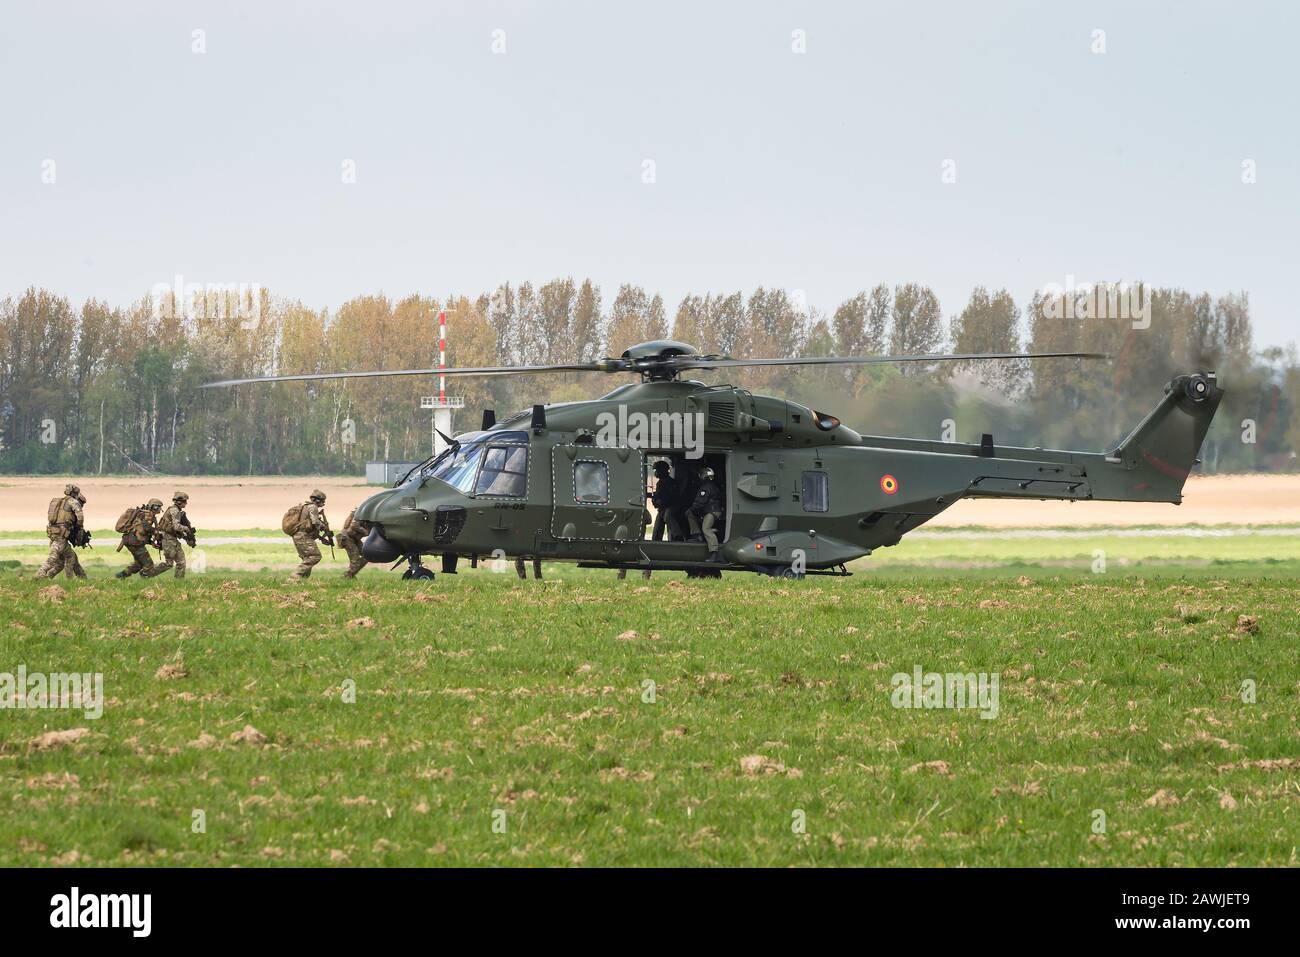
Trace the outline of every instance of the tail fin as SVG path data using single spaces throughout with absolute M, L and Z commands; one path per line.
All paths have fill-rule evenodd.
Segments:
M 1104 461 L 1110 468 L 1089 470 L 1094 499 L 1181 502 L 1184 482 L 1197 462 L 1200 449 L 1223 394 L 1213 372 L 1178 375 L 1167 386 L 1162 400 Z

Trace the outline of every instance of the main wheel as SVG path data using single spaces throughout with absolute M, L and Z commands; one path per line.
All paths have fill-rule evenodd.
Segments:
M 792 567 L 783 567 L 778 574 L 780 578 L 794 580 L 802 580 L 804 576 L 803 574 L 797 571 Z
M 432 580 L 435 576 L 432 570 L 422 566 L 412 569 L 407 569 L 402 576 L 402 580 Z

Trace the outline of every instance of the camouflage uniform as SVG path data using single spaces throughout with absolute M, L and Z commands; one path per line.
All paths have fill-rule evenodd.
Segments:
M 125 579 L 138 572 L 142 578 L 152 577 L 159 573 L 147 547 L 154 542 L 157 517 L 162 508 L 162 501 L 154 497 L 149 502 L 135 510 L 130 527 L 123 534 L 121 544 L 131 555 L 133 560 L 126 568 L 116 574 L 117 579 Z
M 64 488 L 63 500 L 56 506 L 52 505 L 53 521 L 48 524 L 46 529 L 49 540 L 49 556 L 37 573 L 37 578 L 54 578 L 63 570 L 68 577 L 86 578 L 85 573 L 69 540 L 74 529 L 84 525 L 83 505 L 85 500 L 77 486 L 69 485 Z
M 361 551 L 361 543 L 369 531 L 365 524 L 355 521 L 355 508 L 347 517 L 337 538 L 337 543 L 344 549 L 350 561 L 347 570 L 343 573 L 343 577 L 350 579 L 355 577 L 368 563 Z
M 293 536 L 293 541 L 301 562 L 293 576 L 296 580 L 309 578 L 313 567 L 321 561 L 321 552 L 316 543 L 318 539 L 332 535 L 323 508 L 326 497 L 322 491 L 314 490 L 310 499 L 299 508 L 299 529 Z
M 158 564 L 155 574 L 161 575 L 171 568 L 175 568 L 174 577 L 179 579 L 184 577 L 186 569 L 186 557 L 180 540 L 188 535 L 189 522 L 183 511 L 189 499 L 187 494 L 179 491 L 174 494 L 172 503 L 162 514 L 157 523 L 161 548 L 165 560 Z

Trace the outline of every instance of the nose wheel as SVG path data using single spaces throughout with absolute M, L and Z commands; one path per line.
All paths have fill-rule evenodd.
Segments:
M 421 563 L 418 555 L 408 556 L 408 568 L 402 575 L 402 580 L 430 580 L 434 579 L 435 575 L 432 569 L 424 567 Z

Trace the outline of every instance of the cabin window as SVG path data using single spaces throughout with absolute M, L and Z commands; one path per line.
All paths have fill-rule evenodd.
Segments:
M 527 493 L 527 479 L 528 447 L 521 445 L 506 446 L 491 446 L 487 450 L 475 488 L 475 495 L 483 496 L 524 497 Z
M 813 413 L 815 423 L 818 429 L 825 431 L 830 431 L 838 427 L 841 423 L 837 417 L 826 413 L 819 412 L 814 410 Z
M 823 471 L 804 471 L 802 475 L 802 507 L 805 512 L 828 512 L 829 501 L 828 474 Z
M 609 500 L 609 484 L 608 463 L 601 461 L 581 460 L 574 463 L 573 484 L 575 501 L 580 504 L 607 504 Z

